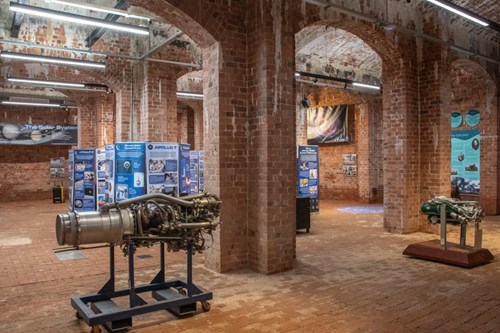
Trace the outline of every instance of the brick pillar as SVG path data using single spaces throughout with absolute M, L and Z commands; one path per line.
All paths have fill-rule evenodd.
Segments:
M 179 142 L 186 143 L 188 143 L 188 107 L 185 107 L 177 113 L 178 138 Z
M 301 92 L 304 88 L 303 89 L 304 84 L 300 83 L 297 83 L 296 96 L 295 100 L 296 102 L 296 108 L 295 106 L 296 111 L 295 116 L 296 114 L 296 137 L 297 145 L 307 145 L 307 108 L 303 107 L 299 101 L 303 99 L 303 95 Z
M 115 98 L 114 94 L 107 94 L 101 93 L 96 96 L 97 102 L 96 101 L 97 113 L 97 128 L 96 132 L 97 136 L 97 143 L 96 147 L 103 147 L 107 144 L 113 143 L 115 135 Z
M 131 140 L 132 134 L 131 119 L 132 93 L 129 87 L 125 87 L 115 93 L 116 97 L 116 117 L 115 142 L 122 142 Z
M 419 125 L 417 86 L 415 62 L 410 62 L 409 58 L 396 63 L 384 62 L 384 76 L 383 109 L 384 125 L 383 129 L 384 145 L 384 227 L 388 232 L 403 233 L 419 231 L 418 219 L 419 199 L 418 191 L 419 187 L 419 151 L 418 147 Z
M 382 100 L 379 98 L 369 100 L 369 116 L 370 120 L 368 125 L 369 127 L 369 166 L 370 177 L 369 175 L 370 183 L 370 203 L 382 203 L 384 194 L 383 181 L 384 177 L 383 170 L 383 131 Z
M 357 164 L 358 190 L 358 194 L 360 202 L 368 203 L 370 200 L 370 176 L 371 176 L 370 145 L 375 143 L 369 140 L 371 130 L 373 130 L 370 126 L 370 112 L 368 104 L 357 104 L 355 107 L 356 118 Z
M 420 202 L 429 199 L 435 195 L 451 196 L 450 175 L 451 168 L 450 163 L 451 127 L 451 113 L 449 109 L 451 101 L 451 84 L 449 78 L 449 61 L 439 45 L 423 41 L 422 62 L 420 68 L 420 85 L 419 89 L 421 110 L 420 115 L 420 172 L 421 176 L 420 185 Z M 420 222 L 422 230 L 428 228 L 426 216 L 420 215 Z
M 222 202 L 221 220 L 223 224 L 214 233 L 214 243 L 205 253 L 205 265 L 210 269 L 221 272 L 247 267 L 248 261 L 247 228 L 247 157 L 246 153 L 247 145 L 247 107 L 239 103 L 247 100 L 245 76 L 246 39 L 231 39 L 222 44 L 216 43 L 203 50 L 203 66 L 204 120 L 205 182 L 207 191 L 219 194 Z M 260 209 L 252 204 L 252 209 Z M 222 60 L 224 50 L 224 62 Z
M 296 102 L 294 72 L 294 34 L 291 27 L 292 23 L 287 17 L 288 3 L 282 0 L 273 1 L 265 0 L 249 3 L 249 33 L 248 37 L 249 85 L 252 96 L 248 112 L 249 116 L 249 178 L 248 183 L 249 201 L 252 205 L 248 212 L 249 266 L 253 269 L 263 273 L 275 273 L 293 268 L 295 227 L 295 115 Z
M 77 123 L 79 131 L 78 140 L 78 148 L 94 148 L 97 143 L 97 113 L 96 104 L 94 99 L 86 98 L 81 98 L 78 102 L 78 121 Z
M 203 104 L 203 102 L 200 102 L 200 106 L 197 108 L 193 108 L 194 114 L 193 113 L 194 120 L 193 118 L 194 126 L 194 146 L 196 150 L 203 150 L 204 148 L 204 130 L 203 132 L 204 127 Z

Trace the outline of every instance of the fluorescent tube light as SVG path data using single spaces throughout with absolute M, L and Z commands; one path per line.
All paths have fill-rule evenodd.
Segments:
M 36 61 L 41 62 L 51 63 L 58 64 L 63 64 L 77 66 L 81 66 L 99 68 L 105 68 L 105 64 L 100 62 L 94 62 L 90 61 L 78 60 L 63 58 L 52 57 L 39 55 L 34 55 L 19 53 L 5 52 L 0 53 L 0 57 L 15 59 Z
M 34 15 L 43 17 L 56 19 L 73 23 L 77 23 L 106 28 L 121 31 L 145 35 L 149 35 L 149 29 L 144 27 L 137 26 L 126 24 L 111 22 L 105 20 L 58 11 L 12 2 L 10 2 L 10 8 L 12 11 Z
M 197 93 L 179 92 L 176 93 L 177 97 L 190 97 L 202 99 L 203 98 L 203 94 Z
M 380 87 L 379 86 L 364 84 L 356 82 L 353 82 L 352 85 L 357 87 L 361 87 L 365 88 L 372 89 L 380 90 Z
M 296 72 L 295 73 L 295 77 L 299 77 L 302 75 L 300 73 Z
M 483 26 L 487 26 L 490 24 L 482 20 L 472 16 L 458 9 L 444 3 L 434 0 L 426 0 L 436 5 L 454 13 L 470 20 Z
M 68 87 L 85 88 L 85 84 L 81 83 L 60 82 L 58 81 L 41 80 L 35 79 L 30 79 L 16 78 L 10 77 L 6 79 L 11 82 L 27 83 L 31 84 L 40 85 L 55 86 L 64 87 Z
M 27 102 L 6 101 L 2 101 L 2 104 L 10 105 L 25 106 L 29 106 L 48 107 L 62 107 L 62 105 L 61 104 L 45 103 Z
M 70 6 L 89 10 L 106 13 L 125 17 L 146 20 L 151 20 L 147 17 L 130 14 L 126 11 L 114 8 L 109 8 L 95 5 L 76 3 L 67 1 L 59 0 L 44 0 L 49 3 L 53 3 Z

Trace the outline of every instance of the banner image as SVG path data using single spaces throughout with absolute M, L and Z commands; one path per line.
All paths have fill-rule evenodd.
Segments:
M 462 130 L 452 131 L 451 146 L 451 185 L 457 189 L 459 193 L 477 195 L 480 193 L 480 131 L 476 129 L 471 130 Z
M 106 154 L 105 149 L 96 149 L 96 174 L 97 186 L 96 190 L 97 194 L 97 204 L 98 208 L 109 202 L 109 195 L 107 194 L 106 173 Z
M 70 160 L 72 159 L 73 170 L 69 170 L 72 175 L 72 203 L 71 201 L 73 211 L 91 211 L 96 210 L 95 194 L 96 176 L 96 171 L 95 167 L 96 163 L 95 158 L 95 149 L 76 149 L 69 152 L 74 156 L 70 156 Z
M 309 108 L 307 111 L 307 135 L 308 139 L 307 143 L 312 145 L 317 144 L 348 142 L 348 105 L 337 105 L 335 106 L 319 107 Z
M 463 122 L 463 118 L 461 114 L 458 112 L 453 112 L 451 118 L 451 127 L 453 128 L 457 128 L 461 126 Z
M 68 202 L 69 200 L 68 210 L 71 211 L 73 210 L 73 187 L 74 167 L 74 150 L 69 150 L 68 153 Z
M 477 126 L 480 122 L 480 113 L 478 110 L 470 109 L 472 110 L 468 110 L 466 116 L 466 122 L 468 126 L 473 127 Z
M 124 143 L 115 143 L 115 201 L 117 202 L 145 194 L 145 143 L 137 142 L 128 142 Z
M 311 212 L 319 212 L 319 195 L 318 191 L 319 187 L 319 146 L 302 146 L 298 145 L 298 197 L 303 198 L 307 197 L 311 198 Z
M 179 195 L 188 195 L 190 192 L 190 185 L 191 181 L 190 172 L 190 144 L 179 144 L 179 169 L 180 173 L 179 182 Z
M 51 178 L 63 178 L 65 174 L 65 168 L 64 170 L 65 165 L 65 161 L 64 157 L 61 157 L 57 158 L 51 158 L 50 161 L 50 172 Z
M 43 144 L 52 145 L 78 145 L 78 129 L 77 125 L 57 125 L 23 124 L 18 124 L 0 123 L 0 144 L 33 145 Z
M 114 180 L 115 180 L 115 144 L 109 144 L 105 146 L 105 184 L 106 187 L 104 199 L 105 202 L 107 197 L 107 203 L 111 203 L 114 202 L 114 198 L 115 192 L 114 190 L 115 186 Z
M 189 193 L 192 194 L 198 194 L 199 192 L 198 176 L 199 168 L 199 158 L 198 151 L 193 150 L 191 151 L 190 152 L 190 186 Z
M 198 152 L 199 166 L 198 181 L 199 187 L 199 191 L 201 192 L 205 191 L 204 178 L 204 152 L 205 151 L 201 150 Z

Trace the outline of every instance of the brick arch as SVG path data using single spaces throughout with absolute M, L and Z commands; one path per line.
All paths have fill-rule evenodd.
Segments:
M 402 53 L 389 41 L 381 30 L 370 24 L 355 20 L 345 20 L 339 21 L 331 19 L 320 19 L 319 17 L 309 16 L 306 21 L 302 22 L 305 26 L 304 28 L 296 32 L 297 40 L 296 50 L 302 45 L 305 45 L 317 38 L 326 32 L 326 29 L 333 28 L 344 30 L 356 36 L 366 43 L 381 59 L 384 64 L 398 65 L 399 59 L 402 59 Z
M 500 177 L 499 168 L 500 160 L 498 136 L 500 130 L 498 123 L 499 119 L 498 90 L 494 80 L 487 71 L 487 70 L 478 63 L 468 59 L 459 59 L 454 61 L 450 65 L 450 69 L 451 91 L 452 95 L 449 113 L 454 112 L 460 112 L 464 117 L 466 110 L 473 108 L 481 111 L 481 120 L 478 126 L 481 134 L 480 171 L 480 192 L 479 201 L 484 210 L 488 214 L 498 214 L 500 211 L 500 184 L 499 186 Z M 461 198 L 468 200 L 478 200 L 477 197 L 469 197 L 461 194 Z
M 414 175 L 418 168 L 418 146 L 410 139 L 418 137 L 418 108 L 417 83 L 411 79 L 417 76 L 416 56 L 403 51 L 403 46 L 398 45 L 414 46 L 414 41 L 406 40 L 404 36 L 400 36 L 399 44 L 395 46 L 384 34 L 381 29 L 361 20 L 349 17 L 338 19 L 334 10 L 322 14 L 317 10 L 309 12 L 295 26 L 298 39 L 297 44 L 302 45 L 318 37 L 321 33 L 321 27 L 342 29 L 358 37 L 368 45 L 382 59 L 383 105 L 383 139 L 384 145 L 383 152 L 384 160 L 383 165 L 384 181 L 384 227 L 387 231 L 397 233 L 405 233 L 418 231 L 420 227 L 418 219 L 419 193 L 419 177 Z

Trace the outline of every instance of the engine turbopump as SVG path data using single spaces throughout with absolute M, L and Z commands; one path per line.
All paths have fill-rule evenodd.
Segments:
M 120 245 L 132 241 L 135 246 L 149 246 L 156 242 L 166 242 L 168 251 L 186 250 L 188 245 L 192 245 L 194 251 L 202 252 L 205 248 L 205 241 L 204 234 L 210 234 L 219 224 L 221 202 L 215 194 L 204 193 L 180 198 L 162 194 L 152 194 L 140 196 L 135 198 L 102 206 L 99 211 L 79 212 L 72 212 L 58 215 L 56 219 L 56 234 L 59 245 L 71 245 L 77 247 L 83 244 L 108 243 Z
M 479 224 L 484 215 L 483 211 L 478 202 L 472 201 L 462 201 L 442 196 L 436 196 L 429 200 L 422 203 L 420 211 L 428 216 L 429 223 L 435 224 L 440 222 L 440 207 L 444 204 L 446 207 L 446 223 L 457 225 L 472 223 Z

